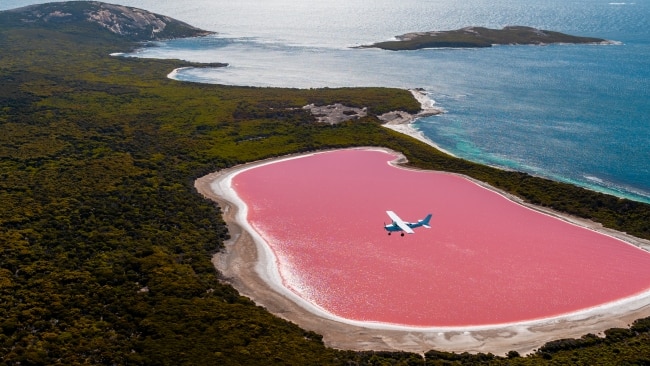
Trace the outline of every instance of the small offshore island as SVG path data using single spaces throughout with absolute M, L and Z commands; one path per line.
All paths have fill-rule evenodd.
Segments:
M 394 51 L 407 50 L 414 50 L 426 48 L 484 48 L 496 45 L 542 45 L 562 43 L 579 44 L 609 44 L 613 42 L 598 38 L 574 36 L 552 31 L 538 29 L 525 26 L 507 26 L 502 29 L 493 29 L 481 27 L 466 27 L 462 29 L 447 31 L 414 32 L 397 36 L 395 41 L 380 42 L 365 46 L 360 48 L 377 48 Z

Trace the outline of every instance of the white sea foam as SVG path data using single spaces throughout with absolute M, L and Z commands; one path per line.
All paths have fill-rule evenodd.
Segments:
M 584 178 L 588 180 L 593 181 L 600 184 L 604 183 L 604 180 L 594 176 L 584 175 Z

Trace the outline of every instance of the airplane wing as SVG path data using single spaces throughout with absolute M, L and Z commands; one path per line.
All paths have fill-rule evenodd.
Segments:
M 392 211 L 386 211 L 386 212 L 396 225 L 405 232 L 411 234 L 415 233 L 414 232 L 399 216 Z

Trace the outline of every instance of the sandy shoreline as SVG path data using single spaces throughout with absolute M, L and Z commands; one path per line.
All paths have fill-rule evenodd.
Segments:
M 525 354 L 554 339 L 578 337 L 588 333 L 598 334 L 611 327 L 627 327 L 635 319 L 650 316 L 650 292 L 582 311 L 552 318 L 511 324 L 489 325 L 470 327 L 438 327 L 422 328 L 372 323 L 352 322 L 337 318 L 297 297 L 282 286 L 275 265 L 275 258 L 261 237 L 249 227 L 245 219 L 245 206 L 229 188 L 232 177 L 243 170 L 297 156 L 293 156 L 252 163 L 213 173 L 198 179 L 195 184 L 198 191 L 206 197 L 219 203 L 232 237 L 226 244 L 225 250 L 214 256 L 213 262 L 222 275 L 224 280 L 231 284 L 243 295 L 248 297 L 271 312 L 304 328 L 322 334 L 327 345 L 334 348 L 358 350 L 400 350 L 422 353 L 432 349 L 460 352 L 490 352 L 503 355 L 512 349 Z M 611 230 L 603 229 L 601 225 L 581 219 L 568 217 L 548 210 L 532 207 L 538 210 L 623 240 L 646 250 L 650 249 L 650 242 Z M 517 202 L 521 201 L 501 192 L 497 192 Z
M 246 206 L 230 188 L 232 177 L 243 171 L 254 167 L 300 156 L 296 155 L 256 162 L 209 174 L 196 180 L 195 186 L 202 195 L 217 202 L 222 209 L 231 237 L 225 244 L 225 250 L 213 256 L 213 262 L 225 281 L 231 284 L 243 295 L 248 297 L 274 314 L 297 324 L 304 329 L 311 330 L 323 335 L 325 344 L 334 348 L 356 350 L 369 350 L 406 351 L 421 353 L 433 349 L 457 352 L 490 352 L 501 356 L 513 349 L 521 354 L 530 353 L 548 341 L 564 338 L 577 338 L 588 333 L 601 334 L 605 330 L 615 327 L 627 327 L 636 319 L 650 316 L 650 291 L 635 296 L 581 311 L 551 318 L 508 324 L 486 325 L 471 327 L 436 327 L 422 328 L 385 324 L 356 322 L 338 318 L 300 298 L 282 286 L 275 263 L 275 257 L 264 241 L 246 222 Z M 410 125 L 416 118 L 443 113 L 421 90 L 410 91 L 421 104 L 423 111 L 416 115 L 400 112 L 391 112 L 379 117 L 385 122 L 384 126 L 422 141 L 439 149 L 437 145 Z M 620 232 L 604 228 L 600 224 L 560 213 L 544 208 L 524 204 L 521 199 L 496 189 L 482 182 L 464 177 L 486 188 L 493 190 L 509 199 L 532 209 L 557 217 L 574 224 L 609 235 L 650 252 L 650 241 L 636 238 Z M 387 150 L 370 146 L 366 149 Z M 395 161 L 405 162 L 403 157 Z
M 451 156 L 455 156 L 451 153 L 443 149 L 434 142 L 425 136 L 424 133 L 414 128 L 411 124 L 417 119 L 430 116 L 442 114 L 444 110 L 435 106 L 435 101 L 429 98 L 425 92 L 417 89 L 410 89 L 411 94 L 421 105 L 421 112 L 414 115 L 400 111 L 386 113 L 377 117 L 384 122 L 383 126 L 403 134 L 410 136 L 434 147 L 439 150 Z

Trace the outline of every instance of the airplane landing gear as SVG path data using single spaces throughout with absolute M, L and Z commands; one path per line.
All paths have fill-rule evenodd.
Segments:
M 401 233 L 402 238 L 405 234 L 403 233 Z

